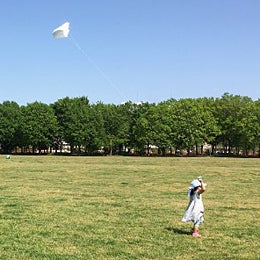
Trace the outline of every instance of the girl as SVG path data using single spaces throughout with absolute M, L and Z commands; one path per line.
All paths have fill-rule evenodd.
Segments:
M 193 222 L 194 224 L 192 235 L 194 237 L 202 237 L 199 233 L 199 228 L 200 224 L 204 221 L 204 207 L 201 194 L 206 190 L 206 185 L 203 181 L 202 178 L 197 178 L 199 179 L 194 180 L 190 183 L 190 187 L 188 193 L 190 200 L 186 210 L 182 219 L 183 222 Z

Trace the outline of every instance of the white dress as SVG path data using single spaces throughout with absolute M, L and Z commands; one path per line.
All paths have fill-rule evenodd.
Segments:
M 196 190 L 192 196 L 190 196 L 190 200 L 186 210 L 182 219 L 182 222 L 192 222 L 196 225 L 198 225 L 204 221 L 204 207 L 201 194 L 200 195 Z

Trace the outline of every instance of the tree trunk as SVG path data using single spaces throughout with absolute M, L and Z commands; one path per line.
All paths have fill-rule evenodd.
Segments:
M 110 150 L 109 154 L 112 156 L 113 152 L 113 148 L 112 145 L 113 147 L 112 140 L 110 140 L 110 141 Z

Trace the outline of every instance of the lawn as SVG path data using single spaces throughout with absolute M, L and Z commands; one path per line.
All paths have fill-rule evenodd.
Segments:
M 207 157 L 197 158 L 176 157 L 172 158 L 138 157 L 73 157 L 51 156 L 13 156 L 9 159 L 2 155 L 0 159 L 0 259 L 159 259 L 259 259 L 260 237 L 260 159 L 222 158 Z M 205 210 L 205 221 L 201 227 L 202 238 L 193 238 L 190 234 L 192 224 L 180 222 L 188 201 L 187 189 L 191 180 L 202 174 L 208 184 L 207 190 L 203 195 Z

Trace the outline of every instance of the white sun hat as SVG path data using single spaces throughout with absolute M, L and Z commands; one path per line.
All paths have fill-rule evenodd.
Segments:
M 201 182 L 197 179 L 193 180 L 190 184 L 190 188 L 193 189 L 197 187 L 201 186 Z

